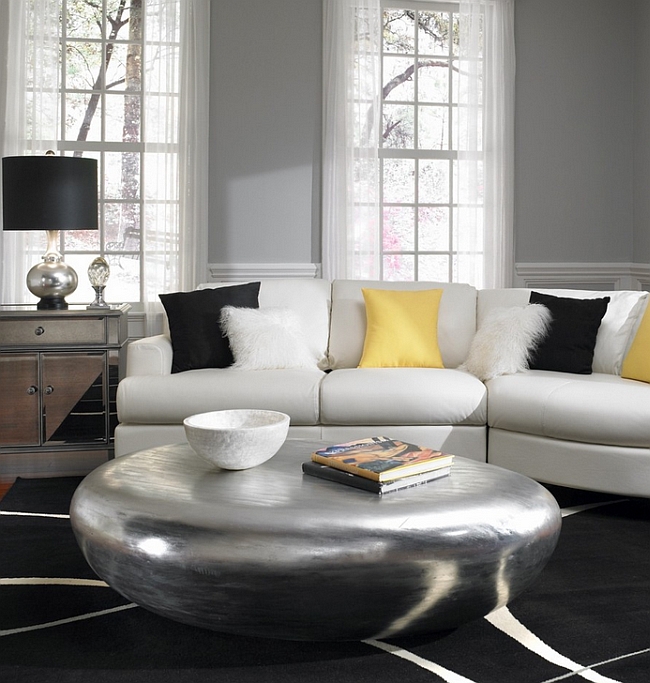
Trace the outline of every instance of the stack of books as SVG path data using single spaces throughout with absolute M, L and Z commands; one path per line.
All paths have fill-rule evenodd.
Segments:
M 454 455 L 385 437 L 371 437 L 366 439 L 330 446 L 311 453 L 311 460 L 302 464 L 302 473 L 380 494 L 415 486 L 449 475 L 452 467 Z

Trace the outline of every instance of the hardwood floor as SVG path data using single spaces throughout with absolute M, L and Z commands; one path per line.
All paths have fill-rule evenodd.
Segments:
M 11 487 L 13 483 L 14 482 L 10 482 L 0 481 L 0 500 L 3 498 L 6 493 Z

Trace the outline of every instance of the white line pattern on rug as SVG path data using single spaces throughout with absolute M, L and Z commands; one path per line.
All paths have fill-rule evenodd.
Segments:
M 376 640 L 369 639 L 362 641 L 365 643 L 401 658 L 410 662 L 441 677 L 447 683 L 478 683 L 463 676 L 401 648 Z
M 629 658 L 650 653 L 650 648 L 637 651 L 598 662 L 587 668 L 591 669 L 602 666 Z M 562 681 L 579 674 L 582 672 L 572 672 L 540 682 L 542 683 L 555 683 L 558 681 Z
M 5 516 L 12 516 L 35 517 L 65 519 L 70 520 L 70 514 L 63 514 L 41 513 L 22 512 L 12 511 L 0 511 L 0 515 Z
M 12 629 L 0 630 L 0 637 L 55 627 L 111 614 L 138 607 L 134 602 L 128 604 L 108 609 L 50 622 Z
M 620 681 L 606 677 L 583 666 L 562 655 L 543 641 L 515 618 L 507 607 L 502 607 L 484 618 L 495 627 L 518 642 L 523 646 L 544 659 L 558 666 L 568 669 L 575 674 L 595 683 L 621 683 Z
M 108 584 L 104 581 L 93 579 L 61 578 L 57 577 L 18 577 L 14 578 L 0 578 L 0 585 L 69 585 L 91 587 L 96 587 L 109 588 Z
M 562 508 L 561 512 L 562 518 L 567 517 L 580 512 L 595 508 L 614 504 L 624 502 L 630 500 L 626 498 L 622 498 L 624 499 L 619 499 L 608 501 L 582 505 L 573 507 Z

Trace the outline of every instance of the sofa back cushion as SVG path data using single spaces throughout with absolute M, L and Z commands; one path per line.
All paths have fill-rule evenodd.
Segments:
M 639 291 L 617 290 L 613 291 L 550 289 L 535 288 L 534 291 L 559 297 L 569 297 L 583 299 L 610 298 L 606 313 L 602 319 L 597 335 L 592 366 L 592 371 L 597 373 L 620 374 L 622 361 L 631 341 L 631 335 L 644 309 L 648 292 Z M 511 289 L 486 289 L 478 292 L 477 324 L 480 327 L 487 314 L 495 308 L 527 305 L 531 294 L 531 288 L 513 288 Z
M 331 294 L 331 282 L 321 279 L 261 279 L 259 294 L 259 308 L 287 308 L 295 312 L 299 321 L 305 342 L 321 367 L 325 366 L 326 362 L 329 328 L 329 318 Z M 213 288 L 223 286 L 229 286 L 237 283 L 202 283 L 197 289 Z
M 354 280 L 335 280 L 332 284 L 332 305 L 329 350 L 329 364 L 332 369 L 349 368 L 357 367 L 362 356 L 366 331 L 366 313 L 362 288 L 379 289 L 390 289 L 404 291 L 443 289 L 443 294 L 440 303 L 438 317 L 438 343 L 444 366 L 448 368 L 455 368 L 466 359 L 470 344 L 476 329 L 476 289 L 470 285 L 454 283 L 364 281 Z

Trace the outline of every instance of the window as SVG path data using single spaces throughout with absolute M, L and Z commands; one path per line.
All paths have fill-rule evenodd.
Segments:
M 153 222 L 162 218 L 178 222 L 178 185 L 157 175 L 175 170 L 177 148 L 179 36 L 178 7 L 162 15 L 148 11 L 141 0 L 63 0 L 61 18 L 61 84 L 59 149 L 63 154 L 97 158 L 99 174 L 100 230 L 63 233 L 61 251 L 80 276 L 79 290 L 86 286 L 85 269 L 95 255 L 105 256 L 111 267 L 111 300 L 143 301 L 142 250 L 145 244 L 141 233 L 153 230 Z M 161 183 L 169 189 L 162 200 L 157 194 Z M 177 252 L 177 245 L 170 243 L 162 253 Z M 164 107 L 164 116 L 159 116 L 158 105 Z M 166 157 L 160 165 L 159 153 Z
M 453 281 L 458 241 L 455 234 L 458 204 L 456 195 L 457 171 L 458 127 L 463 108 L 459 106 L 459 15 L 454 5 L 426 3 L 424 10 L 391 4 L 383 9 L 382 61 L 382 107 L 380 152 L 381 164 L 381 278 L 388 280 Z
M 105 256 L 112 268 L 106 291 L 106 301 L 142 302 L 149 331 L 153 333 L 159 313 L 158 293 L 194 288 L 207 277 L 207 250 L 210 12 L 210 0 L 25 0 L 2 5 L 9 27 L 5 33 L 8 75 L 4 82 L 6 106 L 0 146 L 3 156 L 30 154 L 41 155 L 51 148 L 64 155 L 78 155 L 98 159 L 101 230 L 61 233 L 60 249 L 79 275 L 79 287 L 67 300 L 84 304 L 95 298 L 85 273 L 95 256 Z M 34 302 L 25 285 L 25 274 L 44 252 L 45 236 L 36 231 L 0 232 L 0 298 L 7 303 Z
M 325 0 L 323 179 L 323 272 L 327 278 L 457 281 L 483 288 L 512 285 L 513 250 L 514 82 L 514 0 L 464 0 L 457 2 L 430 0 Z

